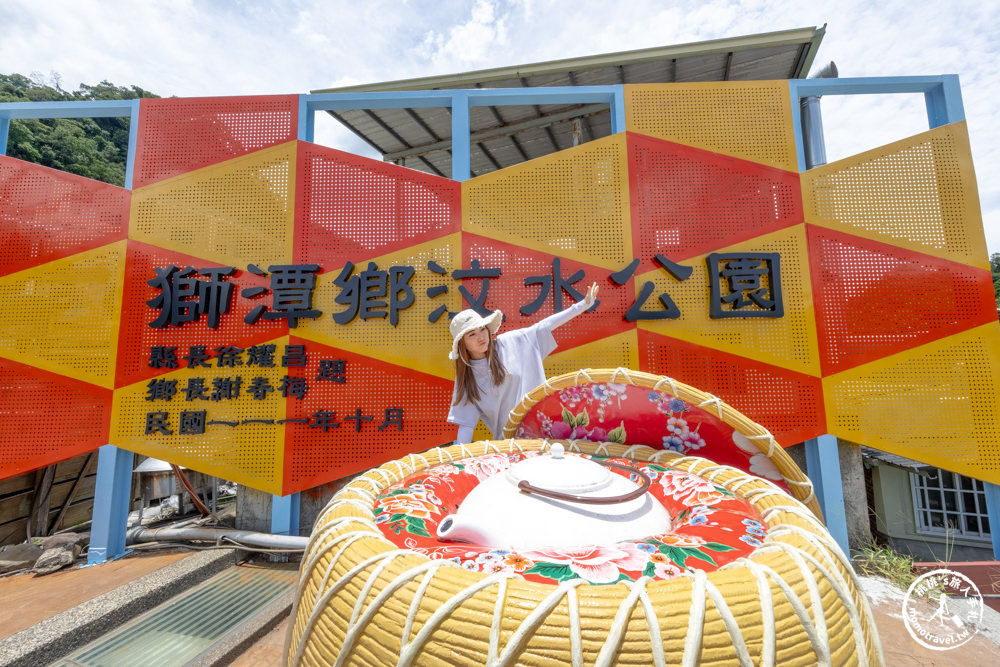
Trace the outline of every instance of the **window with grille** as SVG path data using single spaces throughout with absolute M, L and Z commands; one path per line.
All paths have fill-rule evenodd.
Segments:
M 910 474 L 917 528 L 918 533 L 987 540 L 991 539 L 983 482 L 947 471 L 929 467 L 929 475 Z

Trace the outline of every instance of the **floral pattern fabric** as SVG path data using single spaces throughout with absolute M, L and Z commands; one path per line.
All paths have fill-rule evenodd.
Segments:
M 735 467 L 772 481 L 785 491 L 790 491 L 783 476 L 772 461 L 751 441 L 710 411 L 691 404 L 665 392 L 628 384 L 607 382 L 573 385 L 544 398 L 534 405 L 522 419 L 516 438 L 579 439 L 628 445 L 641 445 L 704 457 L 718 463 Z
M 482 481 L 509 468 L 512 464 L 542 452 L 491 454 L 438 465 L 407 477 L 378 496 L 374 510 L 376 523 L 389 541 L 433 559 L 449 559 L 470 570 L 488 573 L 508 572 L 536 582 L 550 583 L 579 578 L 594 584 L 612 584 L 645 576 L 664 580 L 693 569 L 710 571 L 752 552 L 762 541 L 767 532 L 758 512 L 749 502 L 699 476 L 655 464 L 617 458 L 606 459 L 646 474 L 653 482 L 649 492 L 663 504 L 671 518 L 672 531 L 611 545 L 583 545 L 569 548 L 553 547 L 516 552 L 480 545 L 440 541 L 436 536 L 437 527 L 445 517 L 457 511 L 463 499 Z M 638 481 L 638 474 L 632 473 L 629 478 Z M 615 474 L 626 474 L 611 468 Z

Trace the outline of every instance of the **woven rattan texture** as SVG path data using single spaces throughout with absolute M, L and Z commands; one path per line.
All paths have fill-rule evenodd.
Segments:
M 124 238 L 128 217 L 129 194 L 127 190 L 64 172 L 43 167 L 0 155 L 0 276 L 28 268 L 55 259 L 95 248 Z
M 809 241 L 812 258 L 814 296 L 824 375 L 837 372 L 989 322 L 996 322 L 992 279 L 988 271 L 820 227 L 809 226 Z
M 116 386 L 122 386 L 167 372 L 166 368 L 149 366 L 152 347 L 174 348 L 180 365 L 192 346 L 203 346 L 213 356 L 217 348 L 230 345 L 243 348 L 274 339 L 287 333 L 288 327 L 284 320 L 260 320 L 248 326 L 243 319 L 262 300 L 249 300 L 239 296 L 242 289 L 267 286 L 267 280 L 242 269 L 223 280 L 234 285 L 230 312 L 219 315 L 217 328 L 210 328 L 206 316 L 179 326 L 168 325 L 162 328 L 154 328 L 149 325 L 161 316 L 162 310 L 151 309 L 146 303 L 163 295 L 163 291 L 148 284 L 156 275 L 156 270 L 174 266 L 183 269 L 191 266 L 196 269 L 213 268 L 219 264 L 130 240 L 127 251 L 120 338 L 117 350 Z
M 787 81 L 756 81 L 742 82 L 728 81 L 716 83 L 681 83 L 625 86 L 626 125 L 629 131 L 647 135 L 757 162 L 797 173 L 798 167 L 788 85 Z
M 608 280 L 609 270 L 559 257 L 558 269 L 559 277 L 555 275 L 555 256 L 529 248 L 521 247 L 466 233 L 463 237 L 464 266 L 468 267 L 473 259 L 478 259 L 482 269 L 502 268 L 501 278 L 490 279 L 486 302 L 488 308 L 504 312 L 502 332 L 529 326 L 555 312 L 555 285 L 581 271 L 583 275 L 570 286 L 582 297 L 592 283 L 597 282 L 599 286 L 598 298 L 600 302 L 597 311 L 581 314 L 566 325 L 555 330 L 554 335 L 561 349 L 590 342 L 619 333 L 632 325 L 622 319 L 633 298 L 630 282 L 619 286 Z M 485 282 L 483 278 L 468 278 L 463 281 L 464 288 L 476 299 L 481 297 Z M 575 304 L 575 299 L 568 291 L 560 290 L 561 310 Z M 536 301 L 544 295 L 544 301 L 534 310 Z M 522 315 L 522 307 L 532 312 Z M 457 282 L 452 289 L 458 289 Z
M 846 439 L 996 484 L 1000 481 L 1000 409 L 996 388 L 1000 382 L 1000 333 L 995 322 L 827 378 L 823 382 L 831 433 Z
M 987 254 L 966 125 L 962 122 L 940 127 L 904 140 L 805 172 L 801 177 L 806 220 L 902 247 L 985 268 Z
M 430 319 L 440 307 L 455 313 L 459 308 L 458 283 L 449 275 L 442 275 L 428 269 L 428 262 L 434 262 L 444 270 L 460 267 L 460 235 L 455 235 L 411 247 L 386 255 L 357 261 L 352 276 L 358 283 L 353 290 L 339 287 L 335 282 L 342 272 L 342 267 L 334 268 L 317 277 L 314 306 L 324 314 L 315 320 L 301 321 L 296 333 L 305 338 L 419 371 L 453 379 L 454 363 L 446 359 L 452 340 L 448 332 L 449 318 L 444 310 L 433 323 Z M 392 299 L 388 292 L 376 299 L 386 303 L 377 311 L 385 314 L 361 319 L 360 280 L 373 262 L 377 271 L 387 271 L 393 267 L 412 267 L 414 272 L 408 286 L 412 289 L 413 302 L 408 308 L 397 310 L 398 324 L 394 326 L 391 321 Z M 342 325 L 336 318 L 350 312 L 353 307 L 357 315 Z M 396 294 L 398 304 L 404 303 L 408 294 L 402 290 Z M 429 296 L 427 292 L 442 287 L 448 288 L 444 293 Z
M 0 393 L 3 397 L 2 408 L 4 419 L 0 420 L 0 442 L 3 446 L 0 462 L 0 480 L 94 450 L 108 442 L 112 400 L 111 391 L 67 377 L 0 358 Z
M 302 490 L 368 469 L 373 461 L 380 461 L 433 447 L 452 438 L 453 428 L 444 421 L 451 395 L 451 381 L 316 343 L 306 342 L 311 354 L 318 359 L 337 359 L 345 361 L 345 382 L 341 385 L 315 380 L 314 362 L 297 374 L 306 378 L 311 390 L 300 400 L 289 397 L 287 411 L 290 418 L 313 416 L 322 411 L 335 413 L 329 421 L 338 425 L 322 429 L 313 417 L 312 426 L 288 423 L 284 448 L 285 493 Z M 400 414 L 402 429 L 393 421 L 395 414 Z
M 819 378 L 768 365 L 747 357 L 739 357 L 677 339 L 657 335 L 640 329 L 638 336 L 640 367 L 651 373 L 666 375 L 711 394 L 724 397 L 726 402 L 771 432 L 782 446 L 789 446 L 826 433 L 822 385 Z
M 804 373 L 819 375 L 819 361 L 813 312 L 810 300 L 809 261 L 804 228 L 800 225 L 740 243 L 722 250 L 726 252 L 746 252 L 776 253 L 780 255 L 780 284 L 785 311 L 781 318 L 745 317 L 711 318 L 709 309 L 710 281 L 706 257 L 692 258 L 680 264 L 693 269 L 691 276 L 681 282 L 662 268 L 635 277 L 636 288 L 651 280 L 655 286 L 645 310 L 655 311 L 658 307 L 655 296 L 665 292 L 676 305 L 681 315 L 676 319 L 647 320 L 639 323 L 640 328 Z
M 271 386 L 278 387 L 288 368 L 234 368 L 213 366 L 206 368 L 180 368 L 156 378 L 162 382 L 176 382 L 177 392 L 168 400 L 157 398 L 150 400 L 149 382 L 143 381 L 115 390 L 111 442 L 131 451 L 161 459 L 263 491 L 282 495 L 282 447 L 286 426 L 278 423 L 243 423 L 247 420 L 279 420 L 285 418 L 285 402 L 272 394 L 265 400 L 256 400 L 251 392 L 243 390 L 236 397 L 213 400 L 209 391 L 206 399 L 188 398 L 185 391 L 192 379 L 202 379 L 211 390 L 215 380 L 241 377 L 244 390 L 257 376 L 265 378 Z M 185 433 L 181 428 L 182 412 L 205 412 L 203 433 Z M 146 433 L 149 413 L 163 413 L 162 422 L 169 433 L 158 431 Z M 278 339 L 274 342 L 280 347 L 287 339 Z
M 119 242 L 48 263 L 0 278 L 0 301 L 4 303 L 3 334 L 0 338 L 0 355 L 25 363 L 105 387 L 111 388 L 115 370 L 115 358 L 126 241 Z
M 669 452 L 589 443 L 564 443 L 569 449 L 641 460 L 649 459 L 706 477 L 753 502 L 767 525 L 767 539 L 750 557 L 713 573 L 689 572 L 671 580 L 612 585 L 591 585 L 581 580 L 550 585 L 527 582 L 512 574 L 469 572 L 447 561 L 431 561 L 414 551 L 402 550 L 380 536 L 371 509 L 373 496 L 412 472 L 452 460 L 491 452 L 548 447 L 542 440 L 482 442 L 430 452 L 393 461 L 353 481 L 322 511 L 305 555 L 290 624 L 286 661 L 294 665 L 353 664 L 516 664 L 536 666 L 562 664 L 676 664 L 729 665 L 741 658 L 745 664 L 881 664 L 882 658 L 872 615 L 847 559 L 807 509 L 762 480 L 748 478 L 739 471 L 696 458 L 677 458 Z
M 167 181 L 136 190 L 133 195 L 129 238 L 244 269 L 250 262 L 263 266 L 291 263 L 294 178 L 296 142 L 259 151 Z
M 635 256 L 649 263 L 657 252 L 677 261 L 802 222 L 801 191 L 797 174 L 695 148 L 648 137 L 630 134 L 628 139 L 629 157 L 629 176 Z
M 136 188 L 180 174 L 295 139 L 297 135 L 298 95 L 248 97 L 144 99 L 140 101 L 139 124 L 133 182 Z
M 617 270 L 628 264 L 633 258 L 630 232 L 625 135 L 619 134 L 462 182 L 462 217 L 464 230 L 514 244 L 556 254 L 582 262 Z
M 299 147 L 296 204 L 296 262 L 317 263 L 324 267 L 342 266 L 346 262 L 384 254 L 461 230 L 461 188 L 458 182 L 319 146 L 303 143 Z

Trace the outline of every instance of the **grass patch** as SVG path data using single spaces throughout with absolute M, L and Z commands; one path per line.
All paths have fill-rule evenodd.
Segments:
M 854 565 L 858 572 L 867 576 L 879 576 L 887 579 L 900 588 L 907 589 L 916 577 L 913 571 L 913 560 L 911 556 L 898 553 L 886 546 L 873 544 L 861 548 L 859 552 L 854 558 Z

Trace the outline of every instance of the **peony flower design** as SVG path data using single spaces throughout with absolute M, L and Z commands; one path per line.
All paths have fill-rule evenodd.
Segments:
M 441 513 L 441 507 L 425 499 L 412 494 L 401 494 L 386 497 L 381 499 L 379 504 L 385 516 L 391 516 L 397 514 L 403 514 L 412 517 L 423 519 L 429 519 L 432 515 Z
M 627 570 L 643 571 L 649 559 L 649 554 L 640 549 L 635 544 L 621 543 L 614 546 L 585 546 L 566 548 L 548 548 L 522 552 L 523 556 L 535 561 L 566 565 L 576 575 L 592 583 L 603 584 L 617 581 L 622 569 Z
M 678 501 L 683 502 L 686 506 L 711 505 L 725 499 L 725 494 L 719 492 L 711 482 L 696 476 L 683 473 L 672 475 L 665 475 L 659 480 L 665 494 Z
M 464 461 L 464 471 L 476 477 L 479 481 L 483 481 L 500 472 L 507 470 L 511 465 L 510 458 L 504 454 L 491 454 L 478 457 Z

